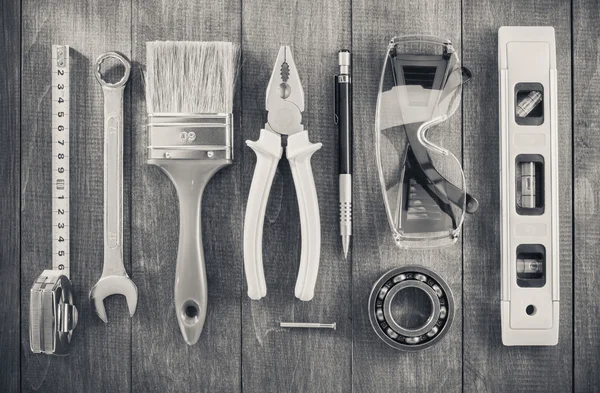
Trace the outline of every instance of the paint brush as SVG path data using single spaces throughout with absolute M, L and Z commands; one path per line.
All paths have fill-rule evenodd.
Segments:
M 159 167 L 169 178 L 176 188 L 179 201 L 180 227 L 174 293 L 176 314 L 181 332 L 187 344 L 192 345 L 197 342 L 202 331 L 207 311 L 207 280 L 201 230 L 201 205 L 204 188 L 215 173 L 233 162 L 233 103 L 239 58 L 239 46 L 229 42 L 147 42 L 146 100 L 149 121 L 148 128 L 148 163 Z

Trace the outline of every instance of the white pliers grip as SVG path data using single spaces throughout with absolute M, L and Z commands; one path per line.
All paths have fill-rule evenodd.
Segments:
M 308 138 L 308 131 L 303 131 L 289 136 L 286 153 L 292 172 L 298 201 L 301 229 L 302 244 L 301 249 L 301 257 L 295 291 L 295 296 L 302 301 L 308 301 L 313 298 L 319 267 L 321 236 L 320 217 L 316 189 L 310 160 L 313 154 L 322 147 L 322 143 L 311 143 Z
M 244 224 L 244 265 L 248 288 L 248 296 L 252 299 L 257 300 L 267 295 L 262 258 L 262 244 L 264 220 L 268 198 L 276 170 L 283 151 L 281 144 L 281 135 L 262 128 L 258 141 L 246 141 L 247 145 L 255 152 L 257 159 L 248 199 Z
M 257 161 L 251 186 L 246 212 L 244 227 L 244 263 L 248 289 L 248 294 L 251 299 L 260 299 L 266 295 L 266 285 L 262 260 L 262 239 L 266 207 L 275 172 L 282 153 L 281 138 L 277 133 L 263 129 L 257 142 L 247 141 L 248 146 L 254 150 L 257 156 Z M 314 144 L 309 141 L 307 131 L 303 131 L 288 137 L 287 156 L 292 172 L 297 194 L 300 216 L 302 241 L 300 266 L 295 291 L 296 297 L 306 302 L 313 299 L 319 264 L 321 232 L 320 231 L 320 220 L 316 190 L 310 162 L 310 158 L 315 151 L 321 148 L 321 143 Z

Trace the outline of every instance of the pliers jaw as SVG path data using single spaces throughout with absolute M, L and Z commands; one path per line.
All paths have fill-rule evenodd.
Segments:
M 302 113 L 304 110 L 304 94 L 296 66 L 289 46 L 281 46 L 277 57 L 267 89 L 266 96 L 266 109 L 268 112 L 268 118 L 265 128 L 279 134 L 290 135 L 303 131 L 302 118 Z

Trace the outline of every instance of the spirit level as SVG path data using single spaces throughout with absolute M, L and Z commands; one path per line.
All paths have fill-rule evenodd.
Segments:
M 555 36 L 553 27 L 503 27 L 499 29 L 498 46 L 499 54 L 500 156 L 501 253 L 502 272 L 501 277 L 501 304 L 502 338 L 504 345 L 556 345 L 558 341 L 559 313 L 559 228 L 558 195 L 557 82 Z

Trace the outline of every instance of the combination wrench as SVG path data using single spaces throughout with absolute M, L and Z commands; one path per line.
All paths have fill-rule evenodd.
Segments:
M 130 63 L 120 54 L 113 52 L 102 54 L 96 61 L 96 78 L 102 87 L 104 95 L 104 262 L 102 276 L 90 292 L 90 299 L 93 307 L 99 317 L 107 324 L 108 320 L 103 302 L 106 297 L 116 294 L 125 295 L 130 315 L 133 316 L 136 310 L 138 294 L 136 286 L 127 274 L 123 261 L 123 99 L 125 86 L 129 78 L 131 69 Z M 101 64 L 108 59 L 115 59 L 121 62 L 125 69 L 123 77 L 117 83 L 110 83 L 105 80 L 101 71 Z

